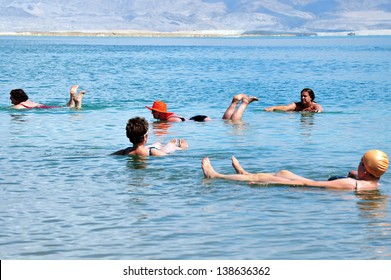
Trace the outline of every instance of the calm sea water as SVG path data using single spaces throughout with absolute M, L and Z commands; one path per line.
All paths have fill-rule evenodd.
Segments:
M 391 75 L 391 37 L 215 38 L 114 38 L 0 37 L 0 83 L 2 87 L 0 115 L 0 259 L 391 259 L 391 171 L 382 176 L 380 191 L 363 193 L 280 186 L 251 186 L 243 182 L 203 179 L 200 163 L 203 156 L 209 156 L 216 170 L 225 173 L 233 173 L 230 158 L 234 154 L 249 171 L 274 172 L 284 168 L 314 179 L 325 179 L 333 175 L 343 175 L 356 167 L 363 153 L 369 149 L 380 149 L 391 155 L 390 139 Z M 125 132 L 126 121 L 133 116 L 143 116 L 151 122 L 150 142 L 166 142 L 173 138 L 187 138 L 191 149 L 163 158 L 138 159 L 129 157 L 112 157 L 110 153 L 129 145 Z M 88 90 L 82 110 L 59 109 L 18 111 L 9 109 L 9 91 L 14 88 L 24 88 L 32 100 L 50 105 L 61 105 L 66 103 L 70 86 L 76 83 Z M 285 104 L 299 100 L 300 89 L 311 86 L 325 110 L 323 114 L 267 113 L 261 109 L 274 104 Z M 189 118 L 196 114 L 206 114 L 214 118 L 210 123 L 155 123 L 145 105 L 151 105 L 156 98 L 167 102 L 170 110 Z M 227 122 L 220 119 L 233 95 L 243 91 L 260 99 L 249 106 L 240 125 Z

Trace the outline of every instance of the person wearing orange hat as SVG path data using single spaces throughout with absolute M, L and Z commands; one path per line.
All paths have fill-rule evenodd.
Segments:
M 179 116 L 172 112 L 168 112 L 167 105 L 166 103 L 160 100 L 158 100 L 153 103 L 152 107 L 146 106 L 147 109 L 151 110 L 151 112 L 154 118 L 160 120 L 171 122 L 182 122 L 187 120 L 186 118 Z M 202 115 L 198 115 L 191 118 L 189 119 L 192 120 L 197 121 L 199 122 L 211 120 L 208 116 Z
M 245 171 L 236 158 L 232 156 L 232 164 L 237 174 L 222 174 L 215 171 L 208 157 L 203 158 L 202 163 L 202 168 L 205 178 L 216 178 L 240 181 L 246 181 L 255 184 L 269 184 L 282 185 L 301 186 L 320 187 L 334 189 L 361 190 L 373 190 L 378 189 L 380 177 L 386 172 L 389 162 L 388 156 L 382 151 L 378 150 L 368 150 L 363 156 L 358 166 L 358 170 L 349 172 L 348 177 L 325 181 L 318 181 L 310 179 L 297 175 L 292 172 L 286 170 L 282 170 L 276 173 L 257 173 L 255 174 Z
M 248 105 L 254 101 L 258 101 L 258 97 L 249 96 L 243 93 L 241 93 L 234 96 L 230 104 L 223 115 L 222 119 L 231 120 L 238 121 L 236 120 L 241 120 L 244 113 Z M 167 112 L 167 106 L 165 102 L 159 100 L 154 102 L 152 107 L 147 106 L 145 107 L 152 111 L 152 114 L 155 119 L 163 120 L 171 122 L 179 122 L 186 121 L 186 119 L 171 112 Z M 197 115 L 190 118 L 190 120 L 199 121 L 207 121 L 211 119 L 207 116 L 203 115 Z

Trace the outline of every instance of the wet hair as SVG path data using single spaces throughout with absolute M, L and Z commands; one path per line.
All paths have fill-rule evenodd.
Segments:
M 19 101 L 19 103 L 23 102 L 28 100 L 28 96 L 24 91 L 23 89 L 13 89 L 12 91 L 11 89 L 10 95 L 12 98 L 18 101 Z
M 311 101 L 314 101 L 315 97 L 315 94 L 313 90 L 309 88 L 305 88 L 300 92 L 302 93 L 307 92 L 309 95 L 311 99 Z
M 130 142 L 134 144 L 138 144 L 142 142 L 144 137 L 148 132 L 148 127 L 149 127 L 148 123 L 145 119 L 145 118 L 136 117 L 128 120 L 128 122 L 126 126 L 126 135 L 129 139 Z

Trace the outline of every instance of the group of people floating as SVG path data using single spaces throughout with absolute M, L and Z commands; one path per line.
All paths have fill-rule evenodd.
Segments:
M 232 155 L 232 163 L 235 173 L 227 174 L 218 173 L 213 167 L 208 157 L 202 159 L 201 167 L 205 178 L 216 179 L 221 179 L 250 182 L 252 184 L 266 184 L 315 187 L 352 190 L 373 190 L 378 188 L 380 177 L 388 170 L 389 161 L 388 156 L 381 150 L 370 150 L 365 152 L 360 161 L 357 170 L 350 171 L 346 177 L 323 181 L 319 181 L 306 178 L 287 170 L 282 170 L 275 173 L 250 173 L 244 169 L 236 158 Z M 126 135 L 133 146 L 112 153 L 115 155 L 150 156 L 162 156 L 171 154 L 178 150 L 185 150 L 189 147 L 186 139 L 173 139 L 164 145 L 158 142 L 151 145 L 147 145 L 149 130 L 149 125 L 145 118 L 136 117 L 128 120 L 126 127 Z M 323 107 L 314 101 L 315 95 L 312 89 L 304 88 L 301 92 L 301 98 L 299 102 L 295 102 L 285 105 L 281 105 L 264 108 L 264 111 L 304 111 L 318 113 L 323 111 Z M 240 121 L 248 105 L 257 100 L 258 98 L 241 93 L 234 96 L 230 104 L 224 113 L 222 119 L 236 121 Z M 60 106 L 49 106 L 31 101 L 22 89 L 15 89 L 10 91 L 10 99 L 14 109 L 51 108 L 57 108 Z M 171 122 L 180 122 L 187 121 L 187 119 L 168 111 L 166 102 L 158 100 L 153 103 L 152 107 L 147 106 L 154 118 L 160 121 Z M 67 107 L 78 109 L 82 108 L 82 100 L 86 90 L 77 92 L 79 85 L 73 85 L 70 90 L 70 95 Z M 188 120 L 202 122 L 212 120 L 208 115 L 196 115 Z

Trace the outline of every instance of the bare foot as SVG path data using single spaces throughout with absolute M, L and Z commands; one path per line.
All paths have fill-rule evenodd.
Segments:
M 77 93 L 77 89 L 79 88 L 79 85 L 73 85 L 70 90 L 70 94 L 73 95 Z
M 73 108 L 75 107 L 75 96 L 77 92 L 77 90 L 79 86 L 77 85 L 73 85 L 70 89 L 70 98 L 67 104 L 68 107 Z
M 186 140 L 184 139 L 179 139 L 179 142 L 178 147 L 179 147 L 184 150 L 187 149 L 188 149 L 188 144 Z
M 82 92 L 81 90 L 77 96 L 73 95 L 73 99 L 75 103 L 75 107 L 76 109 L 80 109 L 82 106 L 82 101 L 83 97 L 86 92 L 86 90 L 83 90 Z
M 208 157 L 206 157 L 202 159 L 202 168 L 204 175 L 205 178 L 217 178 L 218 173 L 214 170 Z
M 85 90 L 82 91 L 81 90 L 77 96 L 74 95 L 76 94 L 73 94 L 73 98 L 75 102 L 81 102 L 84 95 L 87 91 Z
M 246 97 L 246 94 L 242 93 L 235 95 L 232 100 L 233 103 L 236 103 L 240 101 L 245 97 Z
M 232 157 L 232 165 L 235 170 L 237 174 L 249 174 L 249 172 L 245 171 L 242 167 L 237 159 L 233 156 Z
M 254 101 L 258 101 L 259 99 L 256 97 L 252 96 L 248 97 L 250 96 L 245 96 L 242 101 L 242 102 L 250 104 L 251 103 Z

